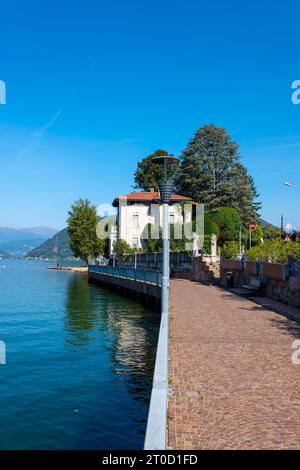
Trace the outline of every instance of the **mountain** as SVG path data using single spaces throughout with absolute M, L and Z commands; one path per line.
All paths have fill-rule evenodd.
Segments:
M 47 227 L 37 227 L 17 229 L 0 227 L 0 250 L 7 252 L 11 255 L 19 257 L 23 256 L 29 251 L 35 247 L 38 246 L 50 237 L 52 237 L 57 231 L 54 229 Z
M 24 228 L 18 229 L 12 228 L 0 227 L 0 244 L 7 242 L 24 240 L 28 240 L 40 238 L 45 240 L 53 236 L 58 231 L 48 227 L 40 227 Z
M 29 233 L 34 235 L 38 237 L 46 238 L 48 239 L 52 237 L 57 233 L 58 233 L 58 230 L 49 227 L 43 226 L 36 226 L 38 227 L 27 228 L 23 228 L 19 230 L 22 232 Z
M 63 230 L 54 235 L 52 238 L 46 241 L 39 246 L 31 250 L 26 254 L 26 258 L 57 259 L 57 258 L 61 259 L 74 258 L 74 255 L 72 251 L 69 246 L 69 238 L 67 229 L 63 229 Z
M 4 251 L 0 250 L 0 259 L 4 259 L 11 258 L 11 255 L 8 253 Z
M 274 225 L 261 218 L 258 218 L 259 225 L 260 225 L 263 230 L 266 226 L 272 226 L 270 227 L 277 228 Z
M 11 241 L 3 243 L 0 244 L 0 250 L 3 250 L 7 252 L 11 255 L 15 257 L 23 257 L 27 252 L 38 246 L 46 240 L 43 238 L 31 238 L 33 239 L 23 240 L 19 240 Z

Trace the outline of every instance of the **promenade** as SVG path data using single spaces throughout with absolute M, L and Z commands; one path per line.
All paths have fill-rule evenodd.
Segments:
M 168 416 L 168 447 L 174 449 L 293 449 L 300 448 L 300 365 L 293 364 L 291 357 L 294 350 L 291 345 L 295 339 L 300 339 L 300 324 L 290 320 L 264 307 L 239 297 L 223 289 L 183 280 L 171 280 L 170 345 L 170 393 Z

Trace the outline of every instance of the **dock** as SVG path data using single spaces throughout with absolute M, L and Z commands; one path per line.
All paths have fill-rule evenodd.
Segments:
M 88 267 L 69 267 L 55 266 L 51 266 L 47 269 L 54 270 L 72 271 L 84 273 L 87 273 L 88 271 Z

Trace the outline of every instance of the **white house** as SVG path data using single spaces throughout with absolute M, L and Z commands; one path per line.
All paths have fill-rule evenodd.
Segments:
M 147 192 L 140 192 L 132 193 L 116 197 L 113 202 L 113 206 L 117 208 L 117 227 L 111 227 L 110 232 L 110 253 L 113 253 L 113 244 L 118 237 L 124 240 L 132 247 L 137 249 L 142 247 L 142 241 L 145 237 L 149 223 L 156 227 L 155 232 L 158 235 L 159 226 L 162 226 L 163 218 L 163 209 L 160 204 L 160 196 L 158 192 L 152 191 Z M 188 197 L 172 194 L 171 199 L 171 203 L 169 209 L 169 224 L 187 223 L 191 222 L 192 212 L 192 207 L 198 203 Z M 187 203 L 190 209 L 183 212 L 182 203 Z

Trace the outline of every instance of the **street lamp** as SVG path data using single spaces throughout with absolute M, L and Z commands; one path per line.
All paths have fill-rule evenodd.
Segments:
M 164 155 L 164 156 L 153 157 L 153 163 L 163 165 L 163 175 L 159 182 L 160 195 L 160 199 L 163 206 L 163 231 L 162 235 L 163 241 L 163 263 L 162 286 L 162 318 L 165 318 L 168 322 L 169 302 L 169 205 L 171 201 L 171 197 L 173 185 L 173 179 L 171 173 L 172 165 L 177 164 L 179 160 L 175 157 L 171 155 Z

